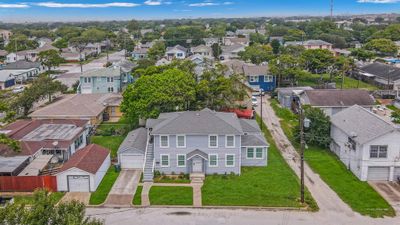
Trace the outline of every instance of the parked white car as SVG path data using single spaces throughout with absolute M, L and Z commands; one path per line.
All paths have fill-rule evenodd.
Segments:
M 13 88 L 12 92 L 15 93 L 20 93 L 24 91 L 25 90 L 25 86 L 18 86 L 14 88 Z
M 252 96 L 252 99 L 251 99 L 253 107 L 256 107 L 258 105 L 258 101 L 256 97 L 254 96 Z

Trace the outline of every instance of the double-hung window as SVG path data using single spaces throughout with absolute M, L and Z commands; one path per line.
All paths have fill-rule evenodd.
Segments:
M 227 154 L 226 157 L 226 167 L 234 167 L 235 165 L 235 155 L 231 154 Z
M 216 135 L 209 135 L 209 148 L 217 148 L 218 146 L 218 136 Z
M 273 76 L 269 75 L 265 75 L 264 78 L 264 82 L 273 82 Z
M 218 165 L 218 155 L 216 154 L 210 154 L 209 157 L 209 167 L 217 167 Z
M 161 135 L 160 138 L 160 147 L 163 148 L 168 148 L 169 146 L 169 136 L 165 135 Z
M 233 135 L 227 135 L 226 138 L 226 147 L 229 148 L 234 148 L 235 146 L 235 136 Z
M 262 159 L 263 157 L 263 148 L 256 148 L 256 152 L 255 156 L 257 156 L 254 158 L 258 159 Z
M 385 146 L 372 145 L 371 147 L 370 145 L 370 158 L 387 158 L 387 148 L 389 147 Z
M 259 77 L 257 76 L 249 76 L 249 82 L 258 82 L 259 81 Z
M 177 135 L 176 138 L 176 144 L 177 148 L 185 148 L 186 146 L 186 136 L 184 135 Z
M 185 167 L 186 165 L 186 155 L 182 154 L 178 154 L 177 157 L 177 166 L 180 167 Z
M 247 158 L 250 159 L 254 158 L 254 148 L 247 148 Z
M 162 154 L 160 155 L 161 159 L 161 167 L 169 167 L 170 163 L 169 165 L 169 155 L 165 154 Z

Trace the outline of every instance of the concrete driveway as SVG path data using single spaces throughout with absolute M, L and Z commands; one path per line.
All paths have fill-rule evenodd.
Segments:
M 88 192 L 67 192 L 64 196 L 60 201 L 61 202 L 69 202 L 74 200 L 77 201 L 84 203 L 86 205 L 90 204 L 89 203 L 90 195 L 92 193 Z
M 122 170 L 119 175 L 110 192 L 105 203 L 106 206 L 130 206 L 134 195 L 136 191 L 138 184 L 140 180 L 141 172 L 143 171 L 139 170 Z
M 392 207 L 396 210 L 397 214 L 400 214 L 400 184 L 393 182 L 369 182 L 370 185 L 383 197 L 387 200 Z

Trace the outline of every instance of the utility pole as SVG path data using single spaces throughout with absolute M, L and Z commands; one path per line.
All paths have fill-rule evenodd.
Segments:
M 260 105 L 261 104 L 260 109 L 261 113 L 260 111 L 261 123 L 261 130 L 263 130 L 263 92 L 262 94 L 263 90 L 264 89 L 260 89 L 260 93 L 261 101 Z
M 333 16 L 334 4 L 334 0 L 331 0 L 331 2 L 330 7 L 331 5 L 330 12 L 330 18 L 332 22 L 333 20 Z
M 304 195 L 305 190 L 304 192 L 305 187 L 304 182 L 304 151 L 305 147 L 304 132 L 304 120 L 305 120 L 304 116 L 304 112 L 302 107 L 300 103 L 299 107 L 300 107 L 299 113 L 300 113 L 299 119 L 300 127 L 300 139 L 301 147 L 300 151 L 301 163 L 300 167 L 301 171 L 301 188 L 300 192 L 301 196 L 301 203 L 303 203 L 305 202 Z

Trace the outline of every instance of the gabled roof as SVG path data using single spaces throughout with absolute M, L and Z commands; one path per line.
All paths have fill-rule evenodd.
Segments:
M 167 52 L 180 50 L 179 51 L 187 52 L 187 48 L 184 47 L 180 45 L 177 45 L 173 47 L 167 47 L 166 53 Z
M 337 113 L 331 117 L 331 123 L 340 129 L 352 138 L 352 139 L 360 144 L 366 143 L 386 134 L 398 130 L 393 124 L 388 122 L 376 115 L 362 107 L 357 105 L 351 107 L 341 111 Z
M 212 50 L 212 48 L 208 46 L 204 45 L 198 45 L 200 46 L 193 47 L 192 46 L 191 51 L 192 53 L 203 52 L 211 52 Z
M 41 67 L 41 63 L 39 62 L 31 62 L 23 60 L 22 60 L 7 64 L 3 69 L 6 70 L 21 70 L 35 68 L 39 68 Z
M 356 89 L 343 90 L 335 89 L 322 89 L 318 90 L 305 90 L 301 97 L 303 104 L 308 104 L 312 106 L 321 107 L 347 107 L 355 105 L 366 106 L 373 106 L 375 102 L 373 97 L 368 93 L 368 91 Z
M 268 65 L 245 65 L 247 64 L 243 65 L 243 69 L 245 76 L 252 76 L 267 75 L 269 71 Z
M 307 46 L 312 45 L 310 46 L 325 45 L 332 45 L 332 44 L 322 40 L 307 40 L 305 41 L 290 41 L 285 43 L 286 46 L 291 45 L 300 45 Z
M 79 150 L 73 154 L 70 158 L 62 167 L 59 172 L 62 172 L 72 168 L 77 168 L 92 174 L 96 174 L 102 165 L 109 155 L 109 150 L 105 148 L 95 144 L 91 144 L 80 150 Z
M 256 121 L 257 120 L 243 119 L 238 120 L 240 121 L 241 126 L 244 133 L 261 133 L 261 130 L 259 126 Z
M 152 134 L 244 134 L 238 118 L 235 113 L 230 113 L 218 112 L 212 111 L 208 109 L 204 109 L 200 111 L 194 111 L 178 112 L 166 114 L 161 114 L 159 118 L 166 118 L 157 124 L 153 124 Z
M 241 44 L 233 44 L 235 45 L 221 46 L 222 52 L 224 54 L 237 52 L 244 51 L 246 46 L 245 46 Z
M 85 72 L 80 76 L 85 77 L 117 77 L 121 76 L 121 67 L 117 66 L 110 66 L 110 67 L 93 70 L 87 71 Z
M 132 131 L 128 133 L 127 137 L 124 140 L 120 146 L 118 150 L 118 153 L 130 153 L 145 154 L 146 147 L 147 141 L 147 129 L 145 128 L 139 128 L 137 129 Z
M 389 77 L 390 81 L 395 81 L 400 80 L 400 68 L 382 63 L 373 63 L 362 67 L 361 70 L 362 71 L 368 73 L 385 80 Z
M 193 151 L 188 153 L 186 156 L 186 160 L 189 160 L 196 156 L 200 156 L 202 158 L 206 160 L 208 160 L 208 154 L 198 149 L 197 149 Z
M 258 146 L 259 147 L 269 146 L 269 145 L 265 139 L 265 137 L 261 134 L 247 134 L 249 135 L 245 135 L 241 136 L 241 146 L 248 147 Z

